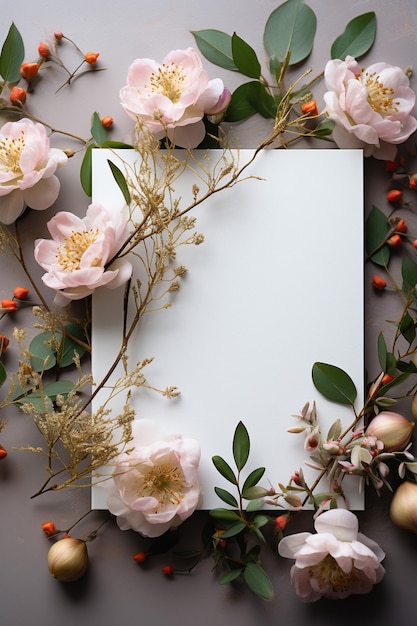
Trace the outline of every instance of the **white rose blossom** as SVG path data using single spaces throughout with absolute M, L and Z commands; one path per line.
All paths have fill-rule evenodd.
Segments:
M 385 554 L 378 544 L 364 535 L 358 532 L 358 518 L 347 509 L 331 509 L 320 514 L 315 521 L 316 534 L 304 532 L 288 536 L 281 540 L 278 547 L 279 554 L 283 557 L 296 560 L 291 569 L 291 581 L 297 593 L 304 602 L 314 602 L 323 596 L 332 599 L 341 599 L 353 594 L 361 594 L 368 593 L 376 583 L 380 582 L 386 572 L 380 562 L 384 559 Z
M 117 523 L 121 530 L 132 529 L 147 537 L 158 537 L 168 530 L 177 527 L 194 512 L 199 503 L 201 495 L 198 477 L 198 469 L 200 458 L 200 448 L 197 441 L 174 434 L 165 434 L 152 420 L 141 419 L 132 421 L 133 440 L 128 445 L 134 448 L 131 452 L 122 454 L 116 459 L 111 479 L 103 481 L 100 485 L 107 491 L 107 505 L 111 513 L 117 516 Z

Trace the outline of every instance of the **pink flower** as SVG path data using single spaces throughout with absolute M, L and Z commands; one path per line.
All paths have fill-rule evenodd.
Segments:
M 230 99 L 221 79 L 209 80 L 199 55 L 192 47 L 185 50 L 176 50 L 169 53 L 161 64 L 149 58 L 136 59 L 128 68 L 127 85 L 120 90 L 121 104 L 130 117 L 145 124 L 158 140 L 166 136 L 177 145 L 188 148 L 195 148 L 204 139 L 205 129 L 202 119 L 205 113 L 218 113 L 226 107 Z
M 169 435 L 161 431 L 157 425 L 150 420 L 141 419 L 133 422 L 133 439 L 131 443 L 133 450 L 129 453 L 122 453 L 116 460 L 112 478 L 101 483 L 107 494 L 107 504 L 110 512 L 117 516 L 118 526 L 123 530 L 133 529 L 145 536 L 152 537 L 160 536 L 169 529 L 177 527 L 195 511 L 200 499 L 200 489 L 198 479 L 198 468 L 200 457 L 200 447 L 194 439 L 184 439 L 178 435 Z
M 55 169 L 67 162 L 67 157 L 62 150 L 50 148 L 49 138 L 43 125 L 24 118 L 16 122 L 9 122 L 3 125 L 0 131 L 0 221 L 5 224 L 11 224 L 22 214 L 26 206 L 36 210 L 45 210 L 54 203 L 58 196 L 60 185 L 58 178 L 54 175 Z
M 415 103 L 415 95 L 409 85 L 409 79 L 401 68 L 382 63 L 376 63 L 363 70 L 352 56 L 347 56 L 345 60 L 333 60 L 328 62 L 325 68 L 325 80 L 328 91 L 323 95 L 326 105 L 325 110 L 330 118 L 334 120 L 336 124 L 333 134 L 335 141 L 340 148 L 363 148 L 365 156 L 373 156 L 380 159 L 393 160 L 397 150 L 395 145 L 403 142 L 417 129 L 417 120 L 410 115 Z
M 48 272 L 41 277 L 47 286 L 57 291 L 55 303 L 59 305 L 67 304 L 69 300 L 81 299 L 92 293 L 97 287 L 105 285 L 111 288 L 119 286 L 130 277 L 132 269 L 131 263 L 124 259 L 117 259 L 108 267 L 109 263 L 119 250 L 127 237 L 128 225 L 127 212 L 121 211 L 112 213 L 99 204 L 92 204 L 87 208 L 86 216 L 82 219 L 69 212 L 59 212 L 46 224 L 53 240 L 41 239 L 36 240 L 34 254 L 36 261 Z
M 334 599 L 346 597 L 350 595 L 367 593 L 383 578 L 385 571 L 380 563 L 386 556 L 377 543 L 358 532 L 358 519 L 353 513 L 345 509 L 331 509 L 320 514 L 315 521 L 316 534 L 305 532 L 287 536 L 279 542 L 278 550 L 281 557 L 296 559 L 291 571 L 291 580 L 298 595 L 306 602 L 313 602 L 323 596 Z

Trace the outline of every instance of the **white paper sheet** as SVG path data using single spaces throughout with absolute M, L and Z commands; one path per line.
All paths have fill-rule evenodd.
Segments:
M 206 237 L 202 246 L 184 246 L 176 260 L 189 268 L 179 291 L 173 295 L 171 308 L 147 315 L 129 349 L 132 361 L 154 356 L 154 361 L 145 371 L 150 383 L 156 386 L 178 385 L 182 396 L 169 401 L 154 393 L 139 391 L 134 399 L 138 417 L 157 419 L 166 430 L 199 440 L 202 450 L 200 475 L 203 492 L 202 510 L 223 505 L 214 492 L 214 486 L 231 487 L 217 472 L 211 460 L 213 455 L 222 455 L 233 467 L 232 438 L 237 422 L 242 419 L 249 432 L 252 447 L 246 473 L 261 465 L 267 468 L 262 486 L 285 484 L 300 466 L 311 481 L 317 474 L 303 465 L 309 457 L 303 448 L 304 436 L 286 433 L 298 423 L 293 417 L 307 401 L 315 401 L 323 432 L 339 416 L 347 426 L 353 417 L 349 408 L 327 402 L 312 385 L 311 369 L 315 360 L 337 365 L 350 374 L 359 390 L 358 407 L 362 407 L 364 374 L 363 349 L 363 160 L 361 151 L 323 150 L 263 151 L 249 171 L 264 180 L 250 179 L 216 195 L 194 210 L 198 229 Z M 93 379 L 101 381 L 121 344 L 122 290 L 112 291 L 102 287 L 93 295 Z M 117 211 L 124 202 L 107 163 L 108 157 L 124 169 L 114 153 L 106 150 L 93 150 L 93 200 Z M 193 173 L 186 173 L 174 186 L 178 194 L 190 190 Z M 350 508 L 363 508 L 363 497 L 358 494 L 356 481 L 351 490 Z M 93 487 L 93 508 L 106 508 L 101 488 Z M 121 157 L 134 163 L 137 153 L 124 150 Z M 251 151 L 241 150 L 241 163 L 249 159 Z M 97 396 L 96 408 L 104 396 Z

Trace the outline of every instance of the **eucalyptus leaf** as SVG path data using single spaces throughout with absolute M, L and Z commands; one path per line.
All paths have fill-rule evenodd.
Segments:
M 333 43 L 331 47 L 331 58 L 345 60 L 345 57 L 349 55 L 356 58 L 359 58 L 369 51 L 373 44 L 375 39 L 376 29 L 376 16 L 374 12 L 369 12 L 358 16 L 351 20 L 347 25 L 345 30 Z
M 334 402 L 346 405 L 353 405 L 357 395 L 357 390 L 352 380 L 346 372 L 336 366 L 319 362 L 317 362 L 313 365 L 312 374 L 313 382 L 318 391 L 328 399 Z
M 410 257 L 404 254 L 402 261 L 402 269 L 403 287 L 403 291 L 406 293 L 415 289 L 417 284 L 417 263 Z
M 73 390 L 75 384 L 70 381 L 56 381 L 43 386 L 41 390 L 37 390 L 27 394 L 22 401 L 26 400 L 31 401 L 30 399 L 36 398 L 40 398 L 49 397 L 52 401 L 56 400 L 57 395 L 67 396 L 69 392 Z
M 233 484 L 237 485 L 237 479 L 232 469 L 225 460 L 221 457 L 216 455 L 212 459 L 213 463 L 220 474 L 227 480 Z
M 333 131 L 335 124 L 334 120 L 328 119 L 321 121 L 314 130 L 313 133 L 314 137 L 320 138 L 329 136 Z
M 232 47 L 232 39 L 230 35 L 221 31 L 213 29 L 205 29 L 207 30 L 191 31 L 192 34 L 200 51 L 206 59 L 216 65 L 229 70 L 236 71 L 238 70 L 233 60 Z
M 248 459 L 250 448 L 250 440 L 248 432 L 244 424 L 240 421 L 237 426 L 234 434 L 233 443 L 233 454 L 236 466 L 239 471 L 245 466 Z
M 234 62 L 240 73 L 251 78 L 259 78 L 261 74 L 261 66 L 257 57 L 256 53 L 252 47 L 235 33 L 232 35 L 232 53 Z
M 231 493 L 226 490 L 219 487 L 215 487 L 214 489 L 219 498 L 225 502 L 227 504 L 235 508 L 238 508 L 238 503 L 235 497 Z
M 382 332 L 378 335 L 377 344 L 378 358 L 382 373 L 387 371 L 387 354 L 388 352 L 386 344 L 385 339 Z
M 288 0 L 272 12 L 268 19 L 265 27 L 263 39 L 265 49 L 270 57 L 276 57 L 279 61 L 284 62 L 290 54 L 289 65 L 294 65 L 304 60 L 310 53 L 313 46 L 317 22 L 316 17 L 312 9 L 304 3 L 304 0 Z
M 94 147 L 94 144 L 90 144 L 86 147 L 80 170 L 80 179 L 81 185 L 83 189 L 87 196 L 91 197 L 92 193 L 92 151 Z
M 7 373 L 5 368 L 2 362 L 0 362 L 0 386 L 2 386 L 6 380 L 7 378 Z
M 131 200 L 131 196 L 125 177 L 121 171 L 112 161 L 108 159 L 107 161 L 112 173 L 114 178 L 120 189 L 123 195 L 125 201 L 128 206 Z
M 384 243 L 390 230 L 390 226 L 386 217 L 380 210 L 373 206 L 366 221 L 366 251 L 371 260 L 376 264 L 384 267 L 388 266 L 390 258 L 390 249 L 388 245 Z
M 28 395 L 21 399 L 17 404 L 21 405 L 25 404 L 29 404 L 33 405 L 35 409 L 38 413 L 43 414 L 53 409 L 53 402 L 48 396 L 42 395 L 40 396 L 32 394 L 28 394 Z
M 101 147 L 103 147 L 103 144 L 108 140 L 109 134 L 105 127 L 103 125 L 99 116 L 97 112 L 94 112 L 92 116 L 91 125 L 91 132 L 92 136 L 97 144 Z
M 56 350 L 49 344 L 52 340 L 52 334 L 49 332 L 43 332 L 33 338 L 29 346 L 31 368 L 37 372 L 45 371 L 53 368 L 56 364 Z
M 59 366 L 63 368 L 74 364 L 74 360 L 76 353 L 80 359 L 83 356 L 86 350 L 84 346 L 81 345 L 76 341 L 67 335 L 64 335 L 57 356 Z M 84 342 L 86 341 L 84 330 L 80 325 L 73 323 L 65 327 L 69 335 Z
M 274 590 L 270 579 L 263 568 L 258 563 L 248 563 L 244 570 L 243 575 L 245 582 L 252 591 L 264 600 L 272 600 L 274 596 Z
M 241 121 L 257 113 L 261 114 L 263 117 L 273 119 L 276 113 L 276 102 L 268 92 L 265 86 L 258 81 L 252 81 L 240 85 L 232 94 L 231 100 L 226 112 L 225 121 L 230 122 L 236 122 Z
M 240 567 L 233 569 L 226 573 L 221 576 L 218 581 L 220 585 L 228 584 L 229 583 L 235 580 L 240 576 L 243 571 L 244 567 Z
M 342 432 L 342 424 L 340 418 L 338 418 L 331 426 L 329 429 L 326 439 L 328 441 L 337 441 L 339 438 Z
M 24 60 L 24 56 L 25 54 L 23 41 L 19 31 L 13 22 L 10 27 L 2 48 L 0 56 L 0 74 L 5 82 L 17 82 L 20 78 L 20 67 Z

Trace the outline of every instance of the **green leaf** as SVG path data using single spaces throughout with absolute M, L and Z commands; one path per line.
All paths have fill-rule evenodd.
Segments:
M 19 31 L 13 22 L 9 29 L 8 34 L 3 44 L 0 56 L 0 74 L 6 82 L 17 82 L 20 78 L 20 67 L 24 60 L 24 44 Z
M 225 502 L 227 504 L 235 508 L 238 508 L 238 503 L 235 497 L 229 492 L 219 487 L 214 487 L 214 489 L 219 498 Z
M 261 498 L 263 498 L 271 494 L 270 493 L 269 491 L 263 487 L 257 485 L 245 489 L 242 491 L 242 495 L 245 499 L 250 500 Z
M 91 197 L 92 193 L 92 151 L 94 147 L 94 144 L 90 144 L 86 147 L 85 152 L 81 166 L 80 173 L 80 179 L 81 185 L 83 189 L 87 196 Z
M 221 537 L 222 539 L 226 539 L 235 536 L 240 533 L 247 528 L 246 524 L 241 521 L 238 521 L 223 532 L 222 533 Z
M 402 267 L 403 289 L 405 293 L 415 290 L 417 283 L 417 263 L 409 256 L 405 255 L 402 260 Z
M 400 331 L 402 336 L 405 338 L 409 345 L 411 345 L 416 337 L 416 330 L 414 321 L 410 314 L 406 311 L 403 316 L 400 322 L 398 327 Z
M 124 149 L 131 149 L 134 147 L 130 144 L 126 144 L 128 143 L 118 141 L 110 140 L 106 140 L 103 144 L 103 148 Z
M 334 441 L 338 440 L 342 432 L 342 424 L 340 419 L 338 418 L 331 426 L 329 429 L 326 439 L 328 441 Z
M 237 426 L 234 434 L 233 443 L 233 454 L 237 469 L 240 471 L 245 465 L 247 461 L 249 456 L 250 446 L 250 441 L 248 432 L 244 424 L 240 421 Z
M 321 121 L 314 130 L 314 133 L 313 131 L 314 136 L 320 138 L 328 136 L 332 133 L 335 126 L 335 124 L 334 120 L 328 119 Z
M 85 348 L 71 338 L 64 334 L 57 356 L 58 363 L 61 368 L 69 366 L 74 364 L 74 359 L 76 353 L 80 359 L 85 354 Z M 77 324 L 73 323 L 67 325 L 65 328 L 70 335 L 84 342 L 86 340 L 83 328 Z
M 264 504 L 264 499 L 262 498 L 258 498 L 249 501 L 246 507 L 246 511 L 249 512 L 258 511 L 262 509 Z
M 108 159 L 107 161 L 112 172 L 113 176 L 121 191 L 123 195 L 125 201 L 128 206 L 131 200 L 131 196 L 125 177 L 121 171 L 112 161 Z
M 256 485 L 263 476 L 265 472 L 265 468 L 261 467 L 254 470 L 249 474 L 244 483 L 242 489 L 242 493 L 243 493 L 248 489 Z
M 251 78 L 259 78 L 261 74 L 261 66 L 258 60 L 256 53 L 253 48 L 235 33 L 232 35 L 232 50 L 233 60 L 240 73 Z
M 232 46 L 232 40 L 231 36 L 221 31 L 213 29 L 206 29 L 208 30 L 192 31 L 191 32 L 200 51 L 206 59 L 216 65 L 229 70 L 236 71 L 238 69 L 233 61 Z
M 46 413 L 53 409 L 53 401 L 47 396 L 42 394 L 42 395 L 29 394 L 17 402 L 18 405 L 28 404 L 32 404 L 36 410 L 41 414 Z
M 97 144 L 101 147 L 103 147 L 103 145 L 108 139 L 109 133 L 103 125 L 99 116 L 97 112 L 94 112 L 92 116 L 91 125 L 91 132 L 92 136 Z
M 265 49 L 270 57 L 276 57 L 283 63 L 290 53 L 289 65 L 293 65 L 298 63 L 305 59 L 310 53 L 313 46 L 316 29 L 317 20 L 315 15 L 311 8 L 306 5 L 303 0 L 288 0 L 272 12 L 268 19 L 265 27 L 263 39 Z
M 0 362 L 0 386 L 2 386 L 6 380 L 7 378 L 7 373 L 3 363 Z
M 331 47 L 331 58 L 344 60 L 347 55 L 358 58 L 364 55 L 372 46 L 375 40 L 376 28 L 376 16 L 374 12 L 369 12 L 358 16 L 350 21 L 347 25 L 345 30 L 334 42 Z
M 264 118 L 275 118 L 276 110 L 276 104 L 273 98 L 259 81 L 252 81 L 240 85 L 233 93 L 228 107 L 226 112 L 225 121 L 230 122 L 236 122 L 241 121 L 257 113 L 261 114 Z
M 70 381 L 57 381 L 43 386 L 41 390 L 38 390 L 28 394 L 24 398 L 31 402 L 30 398 L 36 398 L 49 397 L 52 401 L 56 400 L 57 395 L 61 395 L 66 396 L 74 388 L 74 384 Z
M 221 457 L 216 455 L 212 459 L 213 463 L 220 474 L 227 480 L 233 484 L 237 486 L 237 479 L 232 469 L 225 460 Z
M 334 402 L 346 405 L 353 405 L 357 395 L 357 390 L 351 378 L 341 369 L 335 366 L 319 362 L 313 364 L 312 374 L 313 382 L 318 391 L 328 399 Z
M 252 591 L 264 600 L 272 600 L 274 596 L 274 590 L 270 579 L 263 568 L 259 564 L 253 563 L 248 563 L 244 570 L 243 575 L 245 582 Z
M 222 585 L 225 584 L 229 583 L 235 580 L 240 576 L 243 571 L 244 567 L 240 567 L 233 569 L 226 573 L 221 576 L 218 582 Z
M 390 230 L 390 226 L 386 217 L 380 210 L 373 206 L 366 221 L 366 251 L 372 261 L 376 264 L 384 267 L 388 266 L 390 258 L 390 247 L 384 242 Z
M 31 368 L 37 372 L 39 372 L 53 368 L 56 364 L 56 355 L 55 357 L 56 350 L 50 345 L 48 345 L 52 338 L 52 334 L 49 332 L 43 332 L 33 338 L 29 346 Z
M 382 332 L 378 336 L 377 342 L 378 358 L 382 373 L 387 371 L 387 354 L 388 352 L 386 344 L 385 339 Z
M 234 522 L 241 521 L 241 519 L 237 513 L 229 509 L 221 508 L 217 508 L 209 511 L 210 516 L 216 519 L 229 522 Z

